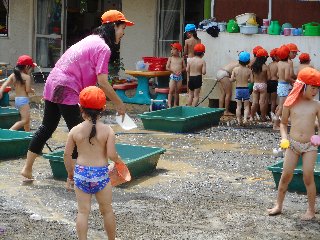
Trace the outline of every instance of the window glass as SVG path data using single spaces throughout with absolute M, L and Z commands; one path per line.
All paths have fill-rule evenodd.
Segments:
M 8 23 L 9 5 L 9 0 L 0 0 L 0 37 L 3 36 L 8 36 Z

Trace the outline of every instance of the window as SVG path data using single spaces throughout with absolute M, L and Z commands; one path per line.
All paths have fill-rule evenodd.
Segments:
M 0 37 L 7 36 L 8 36 L 8 24 L 9 6 L 9 0 L 0 0 Z

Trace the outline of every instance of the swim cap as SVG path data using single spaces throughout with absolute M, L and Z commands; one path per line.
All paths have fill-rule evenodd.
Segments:
M 194 51 L 197 52 L 203 52 L 204 54 L 205 50 L 205 46 L 203 44 L 199 43 L 194 46 Z
M 282 45 L 279 49 L 278 47 L 277 53 L 277 57 L 278 56 L 280 60 L 284 60 L 284 59 L 288 58 L 290 51 L 290 50 L 286 45 Z
M 299 60 L 302 62 L 306 62 L 311 60 L 310 57 L 311 56 L 307 53 L 302 53 L 301 55 L 300 53 Z
M 90 86 L 85 88 L 80 92 L 79 99 L 80 105 L 84 108 L 94 109 L 98 110 L 103 108 L 105 106 L 106 102 L 106 97 L 104 92 L 99 88 L 95 86 Z
M 196 30 L 196 26 L 193 24 L 187 24 L 185 27 L 185 34 L 186 32 L 195 31 Z
M 246 63 L 247 62 L 250 60 L 250 53 L 246 52 L 247 51 L 242 51 L 241 53 L 240 51 L 239 57 L 239 61 Z
M 256 55 L 258 50 L 261 49 L 263 49 L 263 47 L 262 47 L 258 45 L 259 46 L 254 47 L 253 50 L 253 54 Z
M 264 49 L 259 49 L 257 52 L 256 56 L 259 57 L 268 57 L 269 56 L 267 51 Z
M 271 50 L 270 53 L 270 57 L 275 58 L 273 57 L 277 57 L 277 52 L 278 48 L 275 48 Z
M 180 53 L 182 50 L 182 45 L 179 43 L 175 43 L 171 44 L 171 47 L 177 49 Z
M 130 21 L 125 18 L 124 14 L 119 11 L 115 10 L 111 10 L 107 11 L 101 16 L 102 24 L 107 23 L 120 21 L 125 22 L 127 26 L 133 26 L 134 24 L 134 23 Z
M 295 52 L 299 52 L 299 50 L 296 44 L 292 43 L 290 43 L 286 45 L 289 49 L 290 51 Z
M 29 56 L 27 55 L 23 55 L 19 57 L 17 61 L 16 65 L 22 65 L 35 67 L 38 65 L 32 61 L 34 60 Z

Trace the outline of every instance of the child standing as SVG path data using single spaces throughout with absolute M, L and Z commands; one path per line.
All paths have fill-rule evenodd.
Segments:
M 18 130 L 22 128 L 26 131 L 30 131 L 30 110 L 28 93 L 34 93 L 34 91 L 31 87 L 31 79 L 30 74 L 33 69 L 37 65 L 33 61 L 31 57 L 27 55 L 23 55 L 18 58 L 16 66 L 13 72 L 7 79 L 3 84 L 0 89 L 0 99 L 2 98 L 4 90 L 8 85 L 14 86 L 16 96 L 15 97 L 15 107 L 20 111 L 21 120 L 15 123 L 9 130 Z
M 171 44 L 171 57 L 169 57 L 167 62 L 166 69 L 171 72 L 169 85 L 168 104 L 169 109 L 171 106 L 172 100 L 172 96 L 174 93 L 174 107 L 178 106 L 179 100 L 179 95 L 182 84 L 183 76 L 182 78 L 182 73 L 186 68 L 184 60 L 180 56 L 180 52 L 182 51 L 182 47 L 180 43 L 175 43 Z
M 108 173 L 108 158 L 117 164 L 123 164 L 118 155 L 115 148 L 115 135 L 112 129 L 99 120 L 101 112 L 105 109 L 106 97 L 103 91 L 99 88 L 94 86 L 84 88 L 80 93 L 79 98 L 81 112 L 84 121 L 78 125 L 72 128 L 68 135 L 67 141 L 64 154 L 64 162 L 68 173 L 67 188 L 68 190 L 74 182 L 76 196 L 78 204 L 78 211 L 76 223 L 77 233 L 79 239 L 87 239 L 88 221 L 91 205 L 91 200 L 93 193 L 98 201 L 100 211 L 103 217 L 105 229 L 109 240 L 115 239 L 115 219 L 111 204 L 112 198 L 111 182 Z M 73 150 L 76 145 L 79 156 L 75 164 L 72 158 Z
M 293 61 L 292 61 L 297 55 L 299 51 L 299 50 L 296 44 L 292 43 L 290 43 L 286 45 L 289 49 L 290 50 L 288 59 L 288 63 L 289 63 L 291 68 L 290 73 L 290 74 L 293 79 L 297 79 L 295 78 L 297 77 L 294 72 L 294 68 Z
M 272 58 L 272 62 L 268 65 L 270 72 L 270 79 L 268 79 L 267 84 L 267 92 L 269 96 L 267 97 L 268 101 L 268 104 L 270 101 L 271 105 L 271 118 L 273 119 L 275 115 L 277 98 L 278 75 L 278 64 L 277 49 L 279 48 L 275 48 L 270 51 L 270 57 Z
M 242 125 L 241 116 L 242 102 L 244 102 L 244 115 L 243 124 L 246 124 L 250 110 L 249 99 L 250 99 L 250 95 L 248 86 L 248 82 L 252 82 L 253 81 L 252 76 L 252 72 L 247 66 L 250 62 L 250 53 L 244 51 L 239 54 L 239 66 L 234 68 L 234 69 L 231 76 L 230 81 L 236 81 L 236 96 L 235 98 L 237 103 L 236 114 L 237 120 L 239 125 Z
M 195 106 L 197 105 L 199 101 L 199 97 L 201 89 L 202 83 L 202 75 L 206 75 L 206 62 L 201 58 L 204 56 L 205 50 L 205 46 L 202 44 L 196 44 L 194 48 L 194 52 L 195 56 L 187 63 L 187 73 L 189 74 L 190 78 L 189 82 L 188 83 L 189 94 L 188 99 L 188 106 Z
M 253 99 L 251 111 L 251 119 L 255 119 L 254 118 L 259 107 L 260 105 L 261 119 L 262 121 L 266 121 L 267 105 L 267 82 L 269 78 L 270 80 L 270 71 L 267 65 L 265 64 L 267 60 L 268 56 L 268 52 L 264 49 L 259 49 L 256 55 L 256 59 L 252 66 L 253 78 L 254 85 L 253 86 Z
M 301 53 L 299 57 L 300 65 L 298 67 L 298 74 L 303 68 L 310 67 L 314 67 L 309 63 L 311 62 L 310 55 L 307 53 Z
M 314 179 L 314 168 L 317 157 L 317 152 L 318 146 L 313 145 L 310 139 L 315 133 L 315 124 L 316 117 L 320 125 L 320 102 L 313 99 L 319 91 L 320 81 L 320 72 L 312 68 L 308 67 L 300 71 L 298 75 L 298 80 L 294 83 L 294 87 L 288 96 L 284 104 L 280 127 L 281 139 L 281 145 L 288 148 L 286 149 L 282 175 L 279 183 L 277 200 L 274 208 L 268 210 L 269 215 L 276 215 L 281 213 L 283 208 L 283 203 L 288 186 L 292 178 L 294 170 L 299 160 L 299 157 L 302 156 L 303 170 L 303 179 L 306 187 L 308 199 L 308 207 L 306 213 L 302 216 L 301 220 L 312 220 L 315 216 L 315 211 L 316 189 Z M 291 120 L 291 128 L 289 135 L 287 131 L 289 116 Z

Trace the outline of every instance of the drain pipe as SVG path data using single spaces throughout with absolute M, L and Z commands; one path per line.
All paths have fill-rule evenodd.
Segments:
M 269 4 L 268 15 L 268 19 L 271 20 L 272 14 L 272 0 L 269 0 Z

